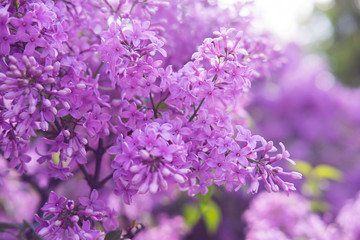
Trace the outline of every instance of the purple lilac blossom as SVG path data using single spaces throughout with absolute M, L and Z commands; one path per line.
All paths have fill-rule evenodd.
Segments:
M 224 23 L 239 16 L 226 17 L 222 11 L 203 3 L 191 1 L 185 3 L 165 1 L 122 1 L 118 3 L 92 0 L 68 1 L 33 0 L 32 1 L 1 1 L 0 6 L 1 29 L 0 94 L 0 150 L 9 167 L 17 170 L 23 178 L 37 179 L 37 174 L 44 172 L 49 176 L 43 187 L 33 181 L 34 187 L 41 196 L 40 204 L 43 215 L 34 215 L 38 224 L 35 231 L 45 239 L 67 238 L 84 239 L 97 239 L 105 234 L 95 227 L 100 224 L 106 232 L 116 228 L 113 219 L 117 214 L 105 204 L 98 191 L 102 188 L 104 197 L 112 191 L 119 196 L 118 201 L 129 205 L 137 194 L 166 192 L 170 188 L 185 191 L 191 196 L 201 193 L 206 194 L 211 184 L 224 185 L 227 191 L 237 190 L 248 184 L 248 193 L 257 193 L 261 181 L 269 192 L 283 190 L 288 193 L 295 190 L 294 184 L 283 179 L 300 179 L 301 175 L 295 172 L 288 172 L 276 165 L 281 160 L 292 161 L 281 143 L 279 152 L 272 142 L 250 132 L 244 125 L 244 118 L 237 113 L 244 113 L 243 101 L 254 81 L 265 76 L 283 60 L 268 37 L 255 35 L 248 30 L 248 19 L 243 18 L 234 22 L 233 26 L 223 27 Z M 177 43 L 172 25 L 185 26 L 184 22 L 194 22 L 192 17 L 175 18 L 167 10 L 175 4 L 177 9 L 195 6 L 209 10 L 209 17 L 214 11 L 223 16 L 216 24 L 203 31 L 199 42 Z M 60 184 L 75 178 L 84 178 L 91 192 L 89 199 L 81 195 L 78 203 L 52 191 Z M 35 172 L 28 168 L 37 162 L 40 166 Z M 178 49 L 189 44 L 183 53 Z M 34 144 L 34 139 L 39 140 L 41 144 Z M 239 3 L 236 9 L 244 7 Z
M 186 235 L 187 229 L 184 220 L 181 216 L 170 217 L 162 215 L 163 216 L 159 216 L 158 221 L 157 220 L 158 224 L 155 228 L 144 229 L 146 230 L 140 232 L 134 239 L 135 240 L 167 240 L 165 239 L 181 240 Z
M 336 238 L 337 230 L 332 226 L 328 225 L 318 216 L 310 211 L 310 202 L 306 199 L 295 193 L 290 196 L 289 197 L 283 194 L 275 194 L 261 193 L 251 202 L 250 206 L 243 215 L 243 217 L 247 224 L 247 230 L 246 239 L 251 240 L 259 239 L 264 240 L 283 239 L 281 240 L 298 238 L 323 240 L 330 239 L 342 239 L 340 238 Z

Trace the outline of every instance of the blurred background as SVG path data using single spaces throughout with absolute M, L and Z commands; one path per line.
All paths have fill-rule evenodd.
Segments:
M 282 41 L 290 41 L 295 42 L 305 47 L 309 53 L 317 53 L 324 57 L 329 64 L 338 81 L 340 81 L 348 86 L 355 87 L 360 85 L 360 63 L 359 54 L 360 48 L 359 44 L 360 40 L 360 30 L 359 26 L 360 18 L 360 0 L 295 0 L 291 1 L 281 0 L 268 1 L 264 0 L 255 0 L 256 25 L 259 29 L 272 32 L 276 38 Z M 235 1 L 229 0 L 222 0 L 228 4 Z

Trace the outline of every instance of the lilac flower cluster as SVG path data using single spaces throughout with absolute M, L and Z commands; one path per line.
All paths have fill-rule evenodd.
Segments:
M 296 238 L 315 239 L 341 239 L 354 240 L 360 237 L 359 225 L 356 220 L 359 213 L 360 200 L 359 193 L 355 199 L 351 199 L 344 205 L 335 219 L 331 222 L 320 217 L 310 210 L 310 202 L 306 199 L 297 194 L 293 194 L 289 197 L 282 196 L 282 194 L 274 195 L 264 193 L 260 193 L 252 202 L 249 208 L 245 213 L 243 217 L 248 224 L 246 239 L 262 239 L 266 240 L 279 239 L 292 239 Z
M 184 238 L 186 232 L 186 228 L 184 220 L 181 216 L 176 216 L 171 218 L 167 216 L 163 215 L 159 217 L 158 222 L 158 226 L 157 226 L 153 228 L 147 229 L 144 231 L 140 232 L 140 234 L 135 237 L 134 240 L 160 240 L 164 239 L 164 240 L 168 239 L 179 240 Z
M 333 233 L 327 226 L 320 217 L 315 214 L 310 212 L 310 204 L 306 199 L 296 194 L 292 194 L 289 198 L 281 194 L 274 196 L 266 193 L 262 193 L 252 201 L 250 206 L 243 216 L 248 225 L 247 238 L 245 238 L 250 240 L 255 239 L 292 239 L 296 238 L 315 239 L 332 239 Z
M 300 179 L 301 174 L 284 170 L 276 165 L 282 159 L 294 163 L 281 143 L 279 152 L 272 142 L 250 132 L 241 121 L 228 115 L 243 109 L 242 99 L 249 90 L 253 81 L 266 75 L 267 70 L 278 64 L 281 59 L 270 42 L 266 45 L 262 38 L 243 29 L 225 28 L 213 32 L 215 38 L 206 38 L 188 63 L 177 62 L 178 70 L 169 65 L 163 66 L 164 59 L 178 56 L 166 46 L 168 24 L 161 12 L 171 4 L 166 1 L 120 1 L 116 5 L 112 2 L 91 0 L 69 1 L 33 0 L 29 1 L 1 1 L 0 6 L 1 37 L 0 88 L 0 149 L 10 168 L 16 168 L 20 174 L 29 174 L 28 167 L 35 159 L 48 174 L 49 178 L 58 179 L 55 185 L 48 184 L 48 189 L 36 187 L 42 196 L 42 202 L 53 186 L 81 173 L 92 191 L 90 199 L 80 198 L 78 204 L 51 192 L 48 201 L 41 209 L 44 213 L 43 218 L 35 216 L 39 225 L 35 231 L 46 239 L 62 238 L 95 239 L 103 234 L 94 228 L 100 223 L 105 233 L 114 228 L 106 225 L 105 220 L 115 214 L 97 200 L 98 193 L 106 184 L 129 205 L 133 196 L 149 192 L 154 194 L 176 185 L 191 196 L 201 193 L 206 194 L 211 184 L 224 185 L 227 191 L 238 190 L 249 183 L 248 193 L 256 193 L 262 180 L 267 191 L 295 191 L 294 185 L 282 178 Z M 39 147 L 32 144 L 34 139 L 40 140 Z M 111 168 L 104 168 L 107 159 Z
M 72 200 L 68 200 L 64 197 L 58 197 L 54 192 L 50 192 L 49 199 L 41 209 L 44 213 L 42 218 L 35 214 L 35 219 L 39 224 L 35 231 L 45 239 L 97 239 L 103 235 L 103 231 L 95 230 L 96 224 L 100 224 L 104 228 L 113 227 L 114 219 L 110 218 L 114 216 L 109 209 L 106 208 L 103 201 L 97 199 L 98 197 L 98 192 L 94 189 L 91 194 L 90 198 L 83 197 L 79 198 L 79 203 L 76 203 Z

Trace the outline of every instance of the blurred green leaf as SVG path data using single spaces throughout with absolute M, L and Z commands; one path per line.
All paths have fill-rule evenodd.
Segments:
M 192 227 L 196 225 L 196 224 L 199 220 L 201 216 L 201 214 L 198 208 L 190 204 L 186 204 L 183 208 L 182 214 L 185 220 L 185 223 L 190 227 Z
M 321 194 L 321 190 L 319 186 L 319 181 L 315 180 L 307 180 L 303 186 L 305 194 L 311 196 L 315 197 L 319 197 Z
M 121 236 L 122 232 L 122 230 L 113 230 L 115 231 L 111 231 L 106 234 L 105 239 L 106 240 L 119 240 Z
M 292 165 L 292 167 L 294 170 L 299 172 L 306 176 L 307 175 L 311 172 L 312 168 L 312 167 L 309 163 L 299 160 L 295 160 L 296 164 L 297 165 Z
M 166 103 L 162 102 L 161 102 L 157 108 L 159 110 L 163 110 L 168 109 L 168 105 Z
M 342 177 L 342 172 L 336 168 L 332 167 L 328 165 L 319 165 L 313 169 L 312 174 L 313 174 L 317 177 L 323 179 L 340 180 Z
M 203 215 L 203 217 L 207 230 L 210 234 L 212 234 L 216 233 L 217 230 L 222 217 L 220 208 L 219 207 L 214 201 L 210 201 L 206 204 L 204 204 L 200 205 L 201 211 Z
M 329 204 L 327 202 L 323 201 L 311 201 L 311 210 L 315 212 L 328 212 L 330 208 Z
M 59 163 L 60 159 L 60 152 L 53 152 L 52 155 L 52 161 L 57 164 Z
M 16 224 L 4 223 L 0 223 L 0 232 L 4 231 L 6 229 L 21 229 L 22 227 L 22 225 Z
M 200 194 L 197 194 L 196 197 L 199 203 L 199 204 L 206 203 L 210 201 L 211 201 L 211 197 L 213 196 L 214 192 L 214 186 L 212 185 L 211 184 L 208 188 L 208 192 L 204 195 Z

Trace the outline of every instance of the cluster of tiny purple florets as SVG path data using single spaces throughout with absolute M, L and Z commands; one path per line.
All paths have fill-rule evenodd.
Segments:
M 39 224 L 36 229 L 37 233 L 45 239 L 97 239 L 104 234 L 98 230 L 94 230 L 96 226 L 102 226 L 106 231 L 114 227 L 112 226 L 117 226 L 113 212 L 106 208 L 104 202 L 98 199 L 98 192 L 94 189 L 91 194 L 90 198 L 82 197 L 79 198 L 79 204 L 72 200 L 69 200 L 64 197 L 58 197 L 54 192 L 50 192 L 48 201 L 41 209 L 44 213 L 42 218 L 35 214 L 35 219 Z
M 262 180 L 267 191 L 278 192 L 280 188 L 287 192 L 295 190 L 293 183 L 284 181 L 281 177 L 302 178 L 298 172 L 285 172 L 282 168 L 272 165 L 283 159 L 293 163 L 283 145 L 280 152 L 269 142 L 260 136 L 254 135 L 230 115 L 242 108 L 240 99 L 249 91 L 252 81 L 259 77 L 267 64 L 263 57 L 267 50 L 260 52 L 258 39 L 251 35 L 233 28 L 222 28 L 214 33 L 215 37 L 205 39 L 188 63 L 175 72 L 171 65 L 163 67 L 162 60 L 168 56 L 165 50 L 166 40 L 161 22 L 151 22 L 157 10 L 167 5 L 167 1 L 122 1 L 115 7 L 107 1 L 59 1 L 33 0 L 29 1 L 1 1 L 0 6 L 0 49 L 1 53 L 0 72 L 0 139 L 1 154 L 9 161 L 9 167 L 15 168 L 22 174 L 27 173 L 27 164 L 33 160 L 46 167 L 50 177 L 65 181 L 76 173 L 82 172 L 91 189 L 100 189 L 108 182 L 125 203 L 130 204 L 132 196 L 149 192 L 156 193 L 175 185 L 192 195 L 199 193 L 206 194 L 210 184 L 224 185 L 228 191 L 238 190 L 249 182 L 248 192 L 256 193 Z M 45 215 L 36 218 L 40 225 L 37 229 L 38 234 L 48 239 L 78 236 L 73 239 L 95 239 L 101 235 L 101 231 L 93 230 L 96 224 L 103 221 L 107 210 L 97 202 L 97 191 L 93 190 L 91 200 L 81 199 L 79 204 L 50 192 L 49 201 L 41 208 Z M 100 172 L 103 158 L 112 155 L 111 172 Z M 32 145 L 32 139 L 40 139 L 42 149 Z M 91 174 L 87 167 L 95 163 L 95 173 Z M 28 153 L 33 149 L 37 152 L 35 156 Z

